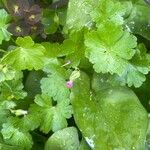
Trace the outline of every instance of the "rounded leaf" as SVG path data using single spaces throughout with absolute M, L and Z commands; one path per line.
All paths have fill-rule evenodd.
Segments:
M 78 134 L 77 129 L 73 127 L 68 127 L 70 128 L 66 128 L 62 130 L 60 130 L 56 132 L 50 137 L 46 143 L 45 148 L 45 150 L 51 150 L 49 149 L 54 150 L 78 150 L 79 146 Z

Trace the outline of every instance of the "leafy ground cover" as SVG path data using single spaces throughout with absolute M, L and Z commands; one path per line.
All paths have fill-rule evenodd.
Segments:
M 150 150 L 150 128 L 149 124 L 150 100 L 150 22 L 150 0 L 143 0 L 0 0 L 0 101 L 0 149 L 3 150 Z

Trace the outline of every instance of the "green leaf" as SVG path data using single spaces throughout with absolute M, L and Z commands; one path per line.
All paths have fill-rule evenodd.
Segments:
M 61 102 L 58 102 L 57 106 L 56 106 L 54 110 L 53 108 L 53 115 L 54 113 L 53 120 L 53 124 L 52 122 L 53 127 L 52 130 L 55 131 L 56 131 L 65 127 L 67 127 L 68 124 L 66 119 L 67 119 L 71 118 L 73 113 L 72 108 L 72 106 L 70 104 L 70 100 L 68 99 Z
M 12 34 L 7 31 L 8 24 L 9 18 L 9 17 L 8 13 L 3 9 L 0 9 L 0 43 L 1 45 L 3 40 L 8 41 L 10 40 L 11 35 Z
M 10 112 L 10 110 L 14 108 L 15 106 L 16 108 L 16 104 L 12 101 L 8 101 L 4 100 L 3 102 L 1 99 L 0 106 L 0 130 L 2 128 L 2 124 L 6 122 L 7 122 L 7 118 L 11 115 Z
M 92 89 L 96 92 L 100 91 L 101 90 L 106 90 L 110 88 L 111 87 L 115 86 L 119 86 L 120 84 L 120 82 L 116 80 L 115 79 L 116 76 L 115 75 L 105 74 L 100 73 L 98 74 L 99 73 L 94 73 L 92 77 L 92 81 L 91 84 L 92 82 L 91 86 L 92 84 Z
M 27 69 L 30 70 L 34 69 L 37 70 L 42 68 L 44 64 L 44 55 L 45 49 L 41 44 L 37 44 L 31 39 L 32 38 L 28 36 L 23 38 L 19 37 L 17 38 L 16 43 L 18 46 L 17 48 L 7 53 L 2 59 L 2 63 L 11 65 L 11 66 L 17 70 L 23 70 Z
M 79 65 L 83 58 L 84 60 L 85 56 L 85 52 L 84 39 L 84 33 L 87 31 L 83 30 L 79 30 L 81 31 L 76 31 L 70 34 L 69 37 L 70 40 L 73 41 L 74 45 L 75 45 L 74 48 L 74 52 L 70 54 L 65 58 L 66 62 L 69 61 L 71 62 L 70 67 L 71 67 L 75 68 L 79 66 Z
M 66 70 L 58 65 L 52 63 L 48 65 L 48 67 L 45 66 L 45 71 L 51 73 L 48 76 L 48 77 L 42 79 L 41 81 L 41 85 L 42 93 L 47 94 L 48 94 L 51 98 L 52 96 L 55 101 L 60 101 L 65 100 L 69 98 L 70 91 L 69 90 L 66 86 L 66 81 L 68 77 L 69 80 L 69 76 Z
M 8 144 L 5 143 L 3 139 L 1 133 L 0 136 L 0 149 L 5 150 L 15 150 L 19 147 L 17 146 L 12 146 Z M 21 147 L 20 150 L 22 150 Z
M 105 24 L 106 22 L 110 22 L 117 25 L 122 25 L 124 21 L 123 15 L 125 14 L 125 10 L 126 10 L 124 6 L 119 2 L 115 2 L 111 0 L 103 0 L 99 1 L 98 5 L 94 7 L 93 6 L 93 10 L 90 14 L 94 22 L 96 22 L 96 26 L 99 26 L 104 23 Z
M 147 50 L 143 44 L 139 44 L 137 48 L 138 48 L 134 57 L 133 58 L 127 66 L 125 70 L 121 76 L 116 78 L 122 82 L 123 86 L 124 85 L 127 83 L 130 88 L 133 84 L 136 87 L 140 87 L 146 79 L 145 75 L 149 73 L 150 69 L 150 54 L 146 53 Z
M 135 34 L 138 34 L 149 40 L 150 40 L 150 21 L 149 23 L 150 17 L 150 6 L 147 4 L 142 0 L 138 0 L 136 1 L 131 4 L 130 5 L 130 12 L 129 10 L 130 14 L 129 12 L 128 17 L 126 20 L 126 26 L 129 30 Z
M 41 121 L 39 117 L 37 117 L 33 116 L 32 111 L 31 107 L 27 112 L 27 110 L 21 110 L 25 112 L 26 111 L 26 114 L 22 115 L 22 117 L 17 117 L 19 116 L 12 117 L 12 116 L 7 118 L 7 124 L 8 122 L 10 123 L 16 128 L 20 129 L 21 131 L 26 132 L 32 131 L 39 127 L 40 121 Z M 11 113 L 13 110 L 14 109 L 11 109 Z
M 0 108 L 0 130 L 2 128 L 2 124 L 6 122 L 7 118 L 10 114 L 8 110 Z M 0 107 L 1 107 L 1 106 L 0 105 Z
M 41 131 L 45 132 L 43 133 L 48 133 L 51 129 L 52 111 L 51 113 L 52 103 L 52 102 L 50 97 L 46 95 L 37 95 L 35 98 L 35 104 L 32 104 L 29 109 L 29 114 L 31 117 L 31 122 L 33 117 L 35 121 L 35 118 L 38 122 L 35 125 L 39 126 Z M 38 116 L 35 114 L 39 114 Z
M 103 89 L 111 87 L 109 86 L 123 85 L 123 86 L 127 84 L 130 88 L 132 86 L 136 87 L 136 88 L 141 86 L 146 79 L 146 77 L 145 75 L 149 73 L 150 69 L 150 55 L 147 53 L 145 52 L 147 51 L 144 45 L 143 44 L 139 44 L 137 48 L 136 54 L 133 56 L 132 60 L 130 60 L 127 66 L 127 67 L 123 73 L 119 76 L 115 74 L 115 75 L 106 74 L 102 74 L 96 75 L 94 74 L 93 82 L 93 86 L 96 91 L 100 89 Z M 140 88 L 139 92 L 141 90 Z M 147 89 L 143 90 L 146 91 L 146 90 Z M 141 91 L 141 94 L 143 95 Z
M 15 77 L 16 73 L 16 71 L 11 68 L 7 66 L 0 65 L 0 82 L 6 81 L 7 80 L 11 80 Z
M 127 66 L 129 62 L 127 61 L 130 60 L 132 58 L 136 51 L 135 48 L 137 44 L 136 41 L 136 37 L 125 31 L 123 31 L 121 27 L 116 26 L 112 24 L 106 24 L 106 25 L 100 28 L 96 31 L 92 31 L 88 33 L 87 34 L 85 37 L 85 44 L 87 48 L 86 51 L 86 55 L 89 59 L 92 64 L 94 64 L 94 66 L 93 66 L 96 72 L 100 73 L 100 72 L 104 73 L 108 73 L 108 72 L 112 74 L 115 73 L 119 75 L 121 75 L 123 73 Z
M 91 16 L 90 18 L 91 4 L 90 6 L 91 2 L 92 1 L 86 0 L 70 0 L 68 6 L 67 15 L 66 24 L 66 28 L 68 29 L 72 29 L 79 30 L 83 28 L 84 26 L 89 27 L 92 25 Z
M 83 138 L 80 144 L 79 150 L 90 150 L 90 148 L 84 139 Z
M 125 14 L 126 8 L 119 2 L 115 2 L 111 0 L 97 0 L 93 1 L 89 0 L 71 0 L 69 2 L 67 14 L 66 28 L 71 29 L 77 30 L 77 31 L 82 29 L 83 27 L 87 27 L 89 28 L 93 26 L 95 24 L 92 22 L 95 22 L 97 27 L 104 23 L 109 22 L 113 23 L 117 25 L 119 24 L 119 25 L 123 24 L 124 21 L 123 16 Z M 79 9 L 76 9 L 77 8 Z M 79 10 L 81 11 L 78 11 Z
M 57 43 L 44 42 L 41 44 L 45 47 L 46 51 L 46 56 L 52 58 L 58 57 L 60 52 L 61 52 L 60 45 Z
M 16 128 L 11 124 L 13 123 L 8 123 L 10 122 L 3 124 L 3 129 L 1 130 L 3 137 L 4 141 L 8 144 L 21 147 L 28 150 L 31 149 L 32 145 L 33 144 L 31 135 L 27 132 L 22 131 L 21 129 Z
M 60 130 L 56 132 L 50 137 L 46 143 L 45 148 L 45 150 L 51 150 L 49 149 L 56 150 L 78 150 L 79 146 L 79 142 L 77 129 L 73 127 L 69 127 L 67 128 L 66 128 L 62 130 Z
M 45 75 L 46 74 L 42 71 L 41 70 L 37 71 L 34 70 L 34 71 L 29 72 L 28 76 L 27 74 L 26 80 L 24 86 L 25 91 L 28 93 L 27 97 L 22 101 L 20 102 L 19 107 L 20 105 L 24 108 L 28 108 L 29 106 L 29 104 L 33 103 L 33 100 L 36 95 L 41 93 L 40 85 L 40 81 Z
M 12 146 L 4 143 L 0 143 L 0 148 L 3 150 L 9 150 L 12 149 L 10 150 L 15 150 L 19 147 L 17 146 Z M 20 150 L 23 150 L 20 148 L 19 146 Z
M 64 128 L 67 127 L 67 120 L 65 119 L 69 119 L 71 117 L 72 113 L 72 107 L 71 107 L 69 99 L 64 101 L 62 101 L 56 104 L 56 106 L 54 106 L 52 105 L 52 101 L 48 95 L 37 95 L 35 99 L 35 102 L 36 104 L 31 105 L 30 112 L 30 114 L 36 118 L 35 116 L 38 112 L 39 115 L 37 116 L 40 120 L 39 119 L 40 126 L 40 130 L 44 132 L 44 133 L 48 133 L 51 130 L 55 132 L 56 131 Z
M 46 78 L 43 78 L 41 81 L 41 85 L 42 93 L 48 94 L 49 96 L 53 97 L 55 101 L 61 101 L 67 99 L 65 98 L 69 98 L 69 93 L 70 93 L 68 88 L 66 87 L 66 83 L 65 79 L 60 76 L 56 74 L 52 75 L 50 75 Z
M 25 115 L 20 119 L 18 121 L 17 125 L 21 130 L 28 131 L 32 131 L 38 128 L 40 124 L 41 119 L 38 117 L 33 116 L 36 114 L 32 115 L 32 111 L 31 108 L 27 111 L 27 115 Z
M 44 9 L 43 12 L 42 22 L 44 26 L 44 30 L 46 34 L 52 34 L 56 32 L 58 27 L 58 26 L 54 21 L 55 11 L 53 10 L 48 9 Z
M 147 113 L 143 107 L 140 103 L 136 95 L 130 90 L 124 87 L 115 87 L 100 91 L 94 94 L 90 88 L 90 80 L 88 76 L 82 73 L 80 80 L 76 81 L 76 85 L 73 89 L 72 94 L 72 102 L 75 120 L 78 127 L 82 133 L 90 147 L 95 150 L 104 149 L 144 149 L 144 145 L 146 133 L 148 122 L 148 117 Z
M 12 81 L 7 81 L 3 82 L 0 86 L 0 92 L 1 90 L 0 98 L 4 100 L 6 99 L 8 100 L 15 99 L 17 100 L 25 98 L 27 95 L 28 94 L 24 91 L 23 90 L 24 87 L 21 80 L 10 80 Z
M 4 69 L 4 73 L 6 73 L 7 74 L 8 72 L 8 76 L 7 79 L 10 79 L 12 80 L 7 80 L 2 82 L 1 81 L 0 87 L 0 91 L 1 91 L 0 95 L 0 99 L 3 100 L 19 99 L 23 99 L 26 95 L 26 94 L 27 93 L 22 90 L 23 88 L 22 80 L 21 79 L 23 75 L 22 72 L 18 71 L 15 71 L 14 74 L 12 74 L 10 69 L 10 73 L 5 67 Z M 13 75 L 12 76 L 9 78 L 9 75 Z M 13 78 L 13 81 L 12 79 L 10 78 Z
M 149 104 L 150 106 L 149 100 L 150 102 L 150 94 L 149 90 L 150 80 L 150 74 L 146 75 L 146 81 L 143 83 L 141 87 L 137 88 L 132 88 L 142 103 L 143 105 L 147 110 L 149 112 L 150 109 Z
M 146 139 L 145 150 L 149 150 L 150 148 L 150 116 L 148 114 L 149 122 L 147 132 Z
M 49 57 L 53 57 L 51 58 L 66 56 L 73 53 L 75 50 L 75 46 L 76 46 L 74 42 L 72 40 L 68 39 L 65 39 L 67 40 L 63 40 L 65 41 L 61 44 L 56 43 L 44 42 L 41 44 L 45 47 L 46 51 L 46 56 Z
M 9 110 L 14 108 L 15 106 L 16 108 L 16 105 L 14 101 L 8 101 L 4 100 L 6 101 L 1 101 L 0 105 L 1 109 L 6 109 L 4 110 L 8 109 L 9 109 Z

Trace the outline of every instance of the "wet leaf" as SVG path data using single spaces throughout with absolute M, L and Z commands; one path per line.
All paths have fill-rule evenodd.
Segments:
M 105 150 L 109 149 L 112 150 L 117 149 L 121 150 L 126 149 L 138 149 L 142 150 L 144 147 L 145 138 L 147 127 L 148 121 L 148 117 L 147 113 L 143 107 L 140 103 L 136 95 L 130 90 L 124 87 L 115 87 L 100 91 L 95 94 L 95 95 L 91 92 L 90 87 L 89 77 L 85 74 L 81 74 L 81 78 L 76 82 L 76 86 L 73 89 L 72 96 L 72 102 L 74 113 L 75 120 L 77 125 L 85 138 L 85 139 L 89 145 L 93 150 L 97 150 L 101 149 Z
M 78 150 L 79 146 L 78 134 L 76 128 L 72 127 L 68 127 L 70 128 L 66 128 L 62 130 L 60 130 L 56 132 L 50 137 L 46 143 L 45 148 L 45 150 L 51 150 L 49 149 L 56 150 Z

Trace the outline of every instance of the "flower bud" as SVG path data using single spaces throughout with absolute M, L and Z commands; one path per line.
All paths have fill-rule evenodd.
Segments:
M 11 110 L 11 113 L 15 114 L 17 116 L 27 115 L 28 113 L 28 111 L 20 109 L 16 110 Z
M 73 81 L 69 80 L 69 82 L 68 80 L 66 84 L 67 88 L 72 88 L 73 86 Z

